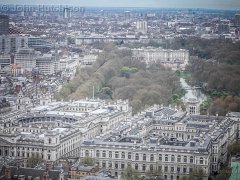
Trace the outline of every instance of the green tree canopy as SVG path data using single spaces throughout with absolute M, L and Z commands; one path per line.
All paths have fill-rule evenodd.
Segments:
M 140 180 L 140 173 L 136 170 L 129 166 L 124 170 L 122 177 L 124 180 Z
M 43 161 L 39 154 L 33 154 L 33 156 L 29 158 L 28 157 L 27 166 L 33 168 L 39 164 Z
M 81 163 L 85 165 L 92 166 L 95 164 L 95 159 L 91 157 L 84 157 L 81 161 Z

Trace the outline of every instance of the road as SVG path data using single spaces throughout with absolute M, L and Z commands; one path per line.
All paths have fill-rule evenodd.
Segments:
M 180 78 L 180 82 L 182 87 L 186 90 L 186 93 L 184 97 L 183 96 L 183 101 L 184 103 L 187 99 L 191 99 L 193 98 L 198 100 L 199 102 L 200 105 L 203 101 L 207 100 L 207 96 L 206 95 L 202 93 L 200 88 L 193 87 L 188 84 L 187 83 L 185 80 L 186 79 Z

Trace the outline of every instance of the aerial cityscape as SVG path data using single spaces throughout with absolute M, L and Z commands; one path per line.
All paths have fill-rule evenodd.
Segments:
M 180 4 L 177 0 L 161 1 L 131 1 L 91 0 L 83 2 L 74 0 L 54 2 L 43 0 L 41 5 L 34 1 L 4 1 L 0 1 L 0 180 L 103 180 L 107 179 L 130 180 L 240 180 L 240 174 L 240 3 L 235 0 L 229 2 L 221 0 L 208 2 L 183 0 Z

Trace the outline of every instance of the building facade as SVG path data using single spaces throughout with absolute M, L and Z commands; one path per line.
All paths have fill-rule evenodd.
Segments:
M 46 54 L 42 56 L 37 58 L 36 61 L 36 66 L 40 73 L 46 75 L 50 75 L 55 73 L 55 57 L 50 54 Z
M 229 115 L 226 117 L 211 116 L 189 115 L 185 112 L 182 112 L 175 109 L 163 107 L 149 109 L 134 119 L 132 127 L 130 131 L 124 134 L 118 135 L 109 135 L 109 137 L 92 139 L 83 142 L 81 146 L 80 157 L 83 158 L 87 156 L 95 158 L 100 167 L 111 172 L 113 176 L 120 178 L 126 167 L 129 166 L 137 170 L 143 175 L 148 171 L 157 172 L 166 179 L 170 180 L 175 179 L 179 179 L 194 172 L 201 172 L 202 179 L 208 179 L 211 175 L 220 171 L 220 166 L 227 162 L 227 146 L 237 138 L 239 122 L 236 117 Z
M 137 21 L 136 24 L 136 28 L 137 32 L 142 32 L 140 33 L 146 34 L 148 29 L 147 22 L 148 21 Z
M 11 56 L 6 54 L 2 54 L 1 56 L 0 54 L 0 69 L 4 68 L 5 67 L 10 65 L 11 63 Z
M 17 52 L 19 48 L 26 48 L 28 47 L 37 50 L 45 52 L 49 51 L 52 46 L 52 44 L 43 39 L 39 37 L 30 36 L 24 35 L 13 34 L 9 35 L 0 35 L 0 52 L 3 53 L 15 53 Z
M 14 114 L 6 116 L 1 120 L 0 127 L 0 157 L 18 158 L 23 160 L 25 167 L 30 157 L 39 157 L 45 161 L 54 162 L 64 157 L 78 157 L 80 148 L 80 145 L 84 139 L 95 138 L 95 137 L 106 133 L 112 129 L 117 127 L 126 120 L 129 111 L 127 101 L 118 101 L 113 104 L 107 104 L 106 102 L 98 100 L 79 100 L 81 101 L 69 102 L 51 102 L 33 108 L 29 107 L 28 109 L 21 108 Z
M 1 132 L 0 140 L 1 142 L 0 152 L 0 156 L 20 158 L 24 160 L 24 164 L 26 165 L 29 158 L 34 157 L 38 157 L 44 160 L 53 162 L 60 158 L 60 157 L 69 156 L 77 153 L 79 147 L 78 145 L 81 139 L 81 134 L 79 130 L 75 128 L 65 127 L 69 124 L 74 120 L 68 117 L 63 118 L 59 118 L 50 116 L 36 116 L 34 117 L 19 118 L 15 122 L 16 124 L 9 127 L 4 128 Z
M 142 61 L 148 63 L 146 64 L 158 63 L 162 64 L 162 65 L 170 67 L 176 69 L 176 68 L 180 68 L 184 69 L 187 64 L 188 64 L 189 60 L 189 51 L 187 50 L 182 49 L 178 50 L 165 49 L 157 48 L 148 48 L 142 49 L 132 49 L 134 58 L 136 58 Z
M 236 26 L 240 26 L 240 14 L 236 14 L 235 17 L 235 24 Z
M 0 36 L 0 52 L 5 54 L 12 53 L 16 53 L 19 48 L 29 47 L 28 46 L 28 37 L 24 36 L 14 35 L 4 35 Z
M 36 68 L 36 62 L 37 56 L 34 50 L 35 49 L 26 48 L 22 48 L 20 49 L 19 49 L 17 53 L 15 55 L 15 64 L 16 64 L 22 68 L 26 69 L 30 69 L 30 70 L 34 68 Z
M 5 35 L 9 34 L 9 16 L 5 15 L 0 15 L 0 35 Z

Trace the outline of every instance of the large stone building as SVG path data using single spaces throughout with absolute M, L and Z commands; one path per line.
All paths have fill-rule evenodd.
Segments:
M 182 176 L 190 174 L 192 172 L 201 171 L 203 179 L 206 179 L 213 174 L 220 171 L 220 165 L 227 162 L 227 146 L 238 137 L 239 125 L 239 115 L 230 114 L 226 117 L 211 116 L 189 115 L 185 112 L 182 112 L 175 109 L 162 107 L 154 107 L 137 116 L 132 119 L 132 127 L 126 132 L 120 127 L 108 136 L 88 140 L 82 143 L 80 157 L 83 158 L 87 156 L 95 158 L 100 167 L 110 171 L 116 177 L 120 177 L 127 166 L 130 166 L 143 174 L 148 171 L 153 171 L 157 170 L 166 179 L 180 179 Z
M 137 32 L 139 32 L 145 34 L 146 34 L 148 29 L 147 22 L 148 21 L 137 21 L 136 24 L 136 28 Z
M 130 108 L 127 101 L 120 100 L 113 103 L 107 103 L 101 100 L 87 99 L 71 102 L 48 102 L 34 108 L 23 109 L 8 115 L 4 115 L 0 122 L 0 157 L 17 158 L 23 162 L 23 166 L 27 166 L 29 158 L 34 157 L 39 157 L 47 162 L 51 163 L 55 162 L 64 157 L 79 157 L 82 159 L 86 157 L 94 157 L 99 168 L 107 171 L 119 179 L 128 165 L 139 171 L 143 175 L 148 171 L 158 171 L 166 179 L 179 179 L 183 176 L 201 170 L 203 179 L 206 179 L 215 173 L 220 172 L 220 166 L 227 162 L 227 148 L 229 144 L 239 137 L 239 125 L 240 113 L 229 113 L 226 117 L 197 115 L 192 115 L 175 108 L 159 106 L 154 106 L 132 117 Z
M 54 162 L 63 157 L 76 156 L 80 154 L 79 150 L 81 142 L 85 139 L 93 138 L 101 134 L 105 134 L 112 129 L 118 126 L 123 122 L 125 122 L 131 110 L 128 106 L 128 101 L 118 101 L 113 104 L 108 104 L 103 101 L 97 100 L 79 100 L 81 101 L 69 102 L 56 102 L 33 108 L 22 110 L 22 114 L 18 109 L 19 113 L 2 119 L 0 125 L 0 157 L 4 157 L 19 158 L 23 160 L 25 166 L 26 166 L 29 158 L 34 157 L 39 157 L 46 161 Z
M 9 34 L 9 16 L 5 15 L 0 15 L 0 35 L 6 34 L 4 35 Z
M 36 66 L 39 72 L 40 73 L 46 75 L 50 75 L 55 73 L 56 72 L 55 68 L 55 64 L 58 63 L 58 62 L 55 57 L 51 54 L 44 54 L 44 55 L 37 58 L 36 61 Z
M 11 56 L 6 54 L 1 54 L 0 57 L 0 69 L 1 69 L 5 67 L 10 65 L 11 63 Z
M 33 70 L 31 69 L 36 68 L 36 62 L 37 56 L 34 50 L 35 49 L 25 48 L 19 48 L 15 56 L 15 64 L 16 64 L 22 68 L 25 69 Z
M 240 14 L 235 14 L 235 18 L 234 21 L 235 19 L 235 24 L 236 26 L 240 26 Z
M 188 64 L 189 58 L 189 51 L 183 49 L 177 50 L 154 48 L 149 47 L 144 49 L 143 48 L 137 49 L 132 49 L 134 58 L 136 58 L 142 61 L 148 63 L 146 64 L 158 63 L 162 64 L 162 65 L 170 67 L 176 69 L 176 68 L 180 68 L 184 69 L 187 64 Z
M 17 52 L 19 48 L 26 48 L 28 47 L 36 50 L 45 52 L 49 51 L 52 46 L 52 44 L 48 42 L 44 39 L 43 38 L 26 35 L 13 34 L 7 35 L 1 35 L 0 33 L 0 53 L 15 53 Z
M 86 55 L 82 58 L 81 63 L 83 65 L 91 65 L 96 61 L 98 56 L 97 55 L 89 54 L 90 55 Z
M 28 47 L 28 38 L 27 36 L 13 35 L 3 35 L 1 36 L 0 37 L 0 52 L 3 53 L 16 53 L 19 48 L 24 48 Z

